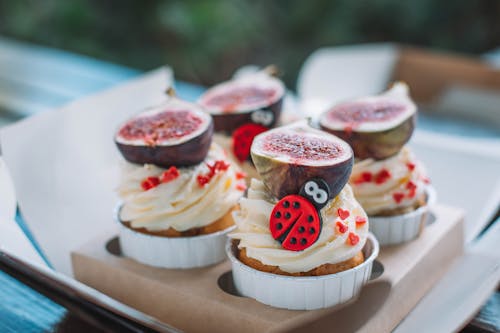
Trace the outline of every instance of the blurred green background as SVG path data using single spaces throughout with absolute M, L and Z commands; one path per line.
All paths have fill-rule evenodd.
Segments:
M 292 89 L 302 62 L 317 47 L 357 43 L 390 41 L 470 54 L 478 54 L 500 46 L 500 0 L 418 0 L 412 1 L 390 0 L 316 0 L 312 1 L 286 0 L 275 1 L 253 0 L 173 1 L 151 0 L 147 1 L 121 0 L 102 1 L 98 0 L 20 0 L 16 1 L 0 0 L 0 35 L 70 51 L 143 70 L 151 69 L 167 63 L 175 69 L 176 77 L 187 81 L 208 85 L 227 79 L 237 67 L 247 64 L 265 65 L 273 63 L 282 68 L 285 80 Z

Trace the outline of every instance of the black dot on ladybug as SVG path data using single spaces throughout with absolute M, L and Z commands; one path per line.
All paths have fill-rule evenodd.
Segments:
M 310 222 L 310 223 L 314 221 L 314 217 L 311 215 L 309 215 L 308 218 L 308 222 Z
M 303 233 L 305 230 L 306 229 L 302 226 L 301 225 L 298 229 L 299 234 L 300 233 Z
M 296 201 L 293 203 L 293 207 L 296 209 L 300 208 L 300 203 L 297 201 Z
M 288 212 L 286 212 L 285 215 L 285 219 L 287 219 L 291 218 L 291 214 Z
M 282 215 L 280 211 L 278 211 L 275 213 L 275 217 L 277 218 L 281 218 Z
M 307 243 L 307 239 L 305 238 L 301 238 L 300 244 L 301 243 L 303 245 L 305 245 Z
M 283 204 L 284 209 L 285 208 L 289 208 L 290 206 L 290 202 L 288 201 L 284 201 Z
M 294 237 L 293 236 L 290 240 L 291 245 L 292 244 L 296 244 L 297 243 L 297 239 Z
M 283 227 L 282 223 L 277 223 L 276 225 L 276 229 L 279 230 L 281 230 Z
M 309 229 L 309 233 L 312 234 L 316 233 L 315 232 L 315 228 L 314 227 L 310 227 Z

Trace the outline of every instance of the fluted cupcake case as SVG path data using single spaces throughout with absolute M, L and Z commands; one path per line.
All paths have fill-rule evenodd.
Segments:
M 228 240 L 226 247 L 226 252 L 232 264 L 232 275 L 236 289 L 241 295 L 255 299 L 260 302 L 274 307 L 295 310 L 311 310 L 329 307 L 344 303 L 354 298 L 360 291 L 371 275 L 373 262 L 379 251 L 379 244 L 373 235 L 369 234 L 363 250 L 365 261 L 361 264 L 351 269 L 334 274 L 319 276 L 296 277 L 273 274 L 259 271 L 244 264 L 236 258 L 232 240 Z
M 170 237 L 151 235 L 138 232 L 131 229 L 122 224 L 118 218 L 119 206 L 115 214 L 115 219 L 119 226 L 119 234 L 121 249 L 124 255 L 141 263 L 157 267 L 166 268 L 179 268 L 183 269 L 208 266 L 218 263 L 226 259 L 225 249 L 225 245 L 228 233 L 233 230 L 235 226 L 213 233 L 204 235 L 188 237 Z
M 425 226 L 429 209 L 436 203 L 436 194 L 435 189 L 429 185 L 426 188 L 426 204 L 411 212 L 405 214 L 392 216 L 369 216 L 369 229 L 375 236 L 381 246 L 400 244 L 414 239 L 418 236 Z

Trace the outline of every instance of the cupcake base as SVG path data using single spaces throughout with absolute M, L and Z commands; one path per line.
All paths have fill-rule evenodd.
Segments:
M 373 235 L 369 234 L 365 245 L 362 251 L 365 258 L 364 262 L 352 268 L 333 274 L 317 276 L 287 276 L 260 271 L 245 264 L 237 258 L 239 252 L 232 240 L 228 240 L 226 246 L 226 252 L 232 264 L 232 273 L 234 284 L 240 295 L 253 298 L 260 302 L 274 307 L 295 310 L 309 310 L 330 307 L 346 302 L 357 296 L 363 286 L 370 278 L 373 262 L 379 253 L 379 244 Z
M 167 237 L 189 237 L 209 234 L 224 230 L 234 225 L 234 222 L 232 218 L 232 210 L 225 215 L 223 217 L 208 225 L 203 227 L 189 229 L 185 231 L 178 231 L 173 228 L 170 228 L 165 230 L 151 231 L 145 228 L 135 228 L 131 227 L 130 222 L 120 222 L 125 226 L 136 232 L 151 235 Z
M 398 215 L 378 216 L 369 216 L 369 230 L 375 235 L 381 246 L 399 244 L 410 241 L 418 237 L 425 227 L 427 217 L 430 207 L 436 202 L 436 192 L 432 186 L 426 187 L 425 203 L 416 209 Z
M 116 220 L 119 226 L 119 236 L 122 253 L 127 257 L 147 265 L 164 268 L 179 268 L 183 269 L 208 266 L 218 263 L 226 259 L 224 248 L 228 233 L 235 229 L 235 225 L 231 225 L 222 230 L 206 234 L 186 237 L 172 237 L 142 232 L 128 227 L 119 220 L 119 207 L 116 212 Z M 215 225 L 208 225 L 206 230 L 224 225 L 227 215 L 232 220 L 230 211 L 225 217 L 217 221 Z M 224 223 L 220 222 L 223 219 Z
M 255 269 L 264 272 L 276 274 L 280 275 L 293 276 L 319 276 L 337 273 L 343 271 L 350 269 L 359 265 L 364 262 L 364 256 L 362 252 L 357 253 L 354 257 L 348 260 L 339 263 L 333 264 L 324 264 L 311 270 L 306 272 L 290 273 L 283 271 L 277 266 L 266 265 L 259 261 L 246 255 L 246 249 L 240 249 L 237 257 L 242 263 Z

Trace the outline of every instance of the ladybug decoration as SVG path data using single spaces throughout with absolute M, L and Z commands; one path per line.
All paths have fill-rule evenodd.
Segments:
M 311 179 L 305 183 L 302 187 L 299 195 L 295 194 L 285 196 L 275 205 L 270 216 L 270 222 L 269 226 L 272 237 L 280 242 L 283 248 L 293 251 L 301 251 L 309 247 L 315 243 L 319 237 L 322 226 L 322 222 L 320 209 L 326 205 L 330 194 L 329 188 L 326 182 L 321 179 Z
M 254 137 L 263 132 L 267 131 L 269 127 L 274 121 L 274 115 L 272 111 L 263 109 L 262 110 L 258 110 L 251 113 L 251 123 L 247 123 L 239 127 L 234 131 L 232 136 L 233 144 L 233 152 L 240 162 L 246 161 L 250 156 L 250 150 Z

